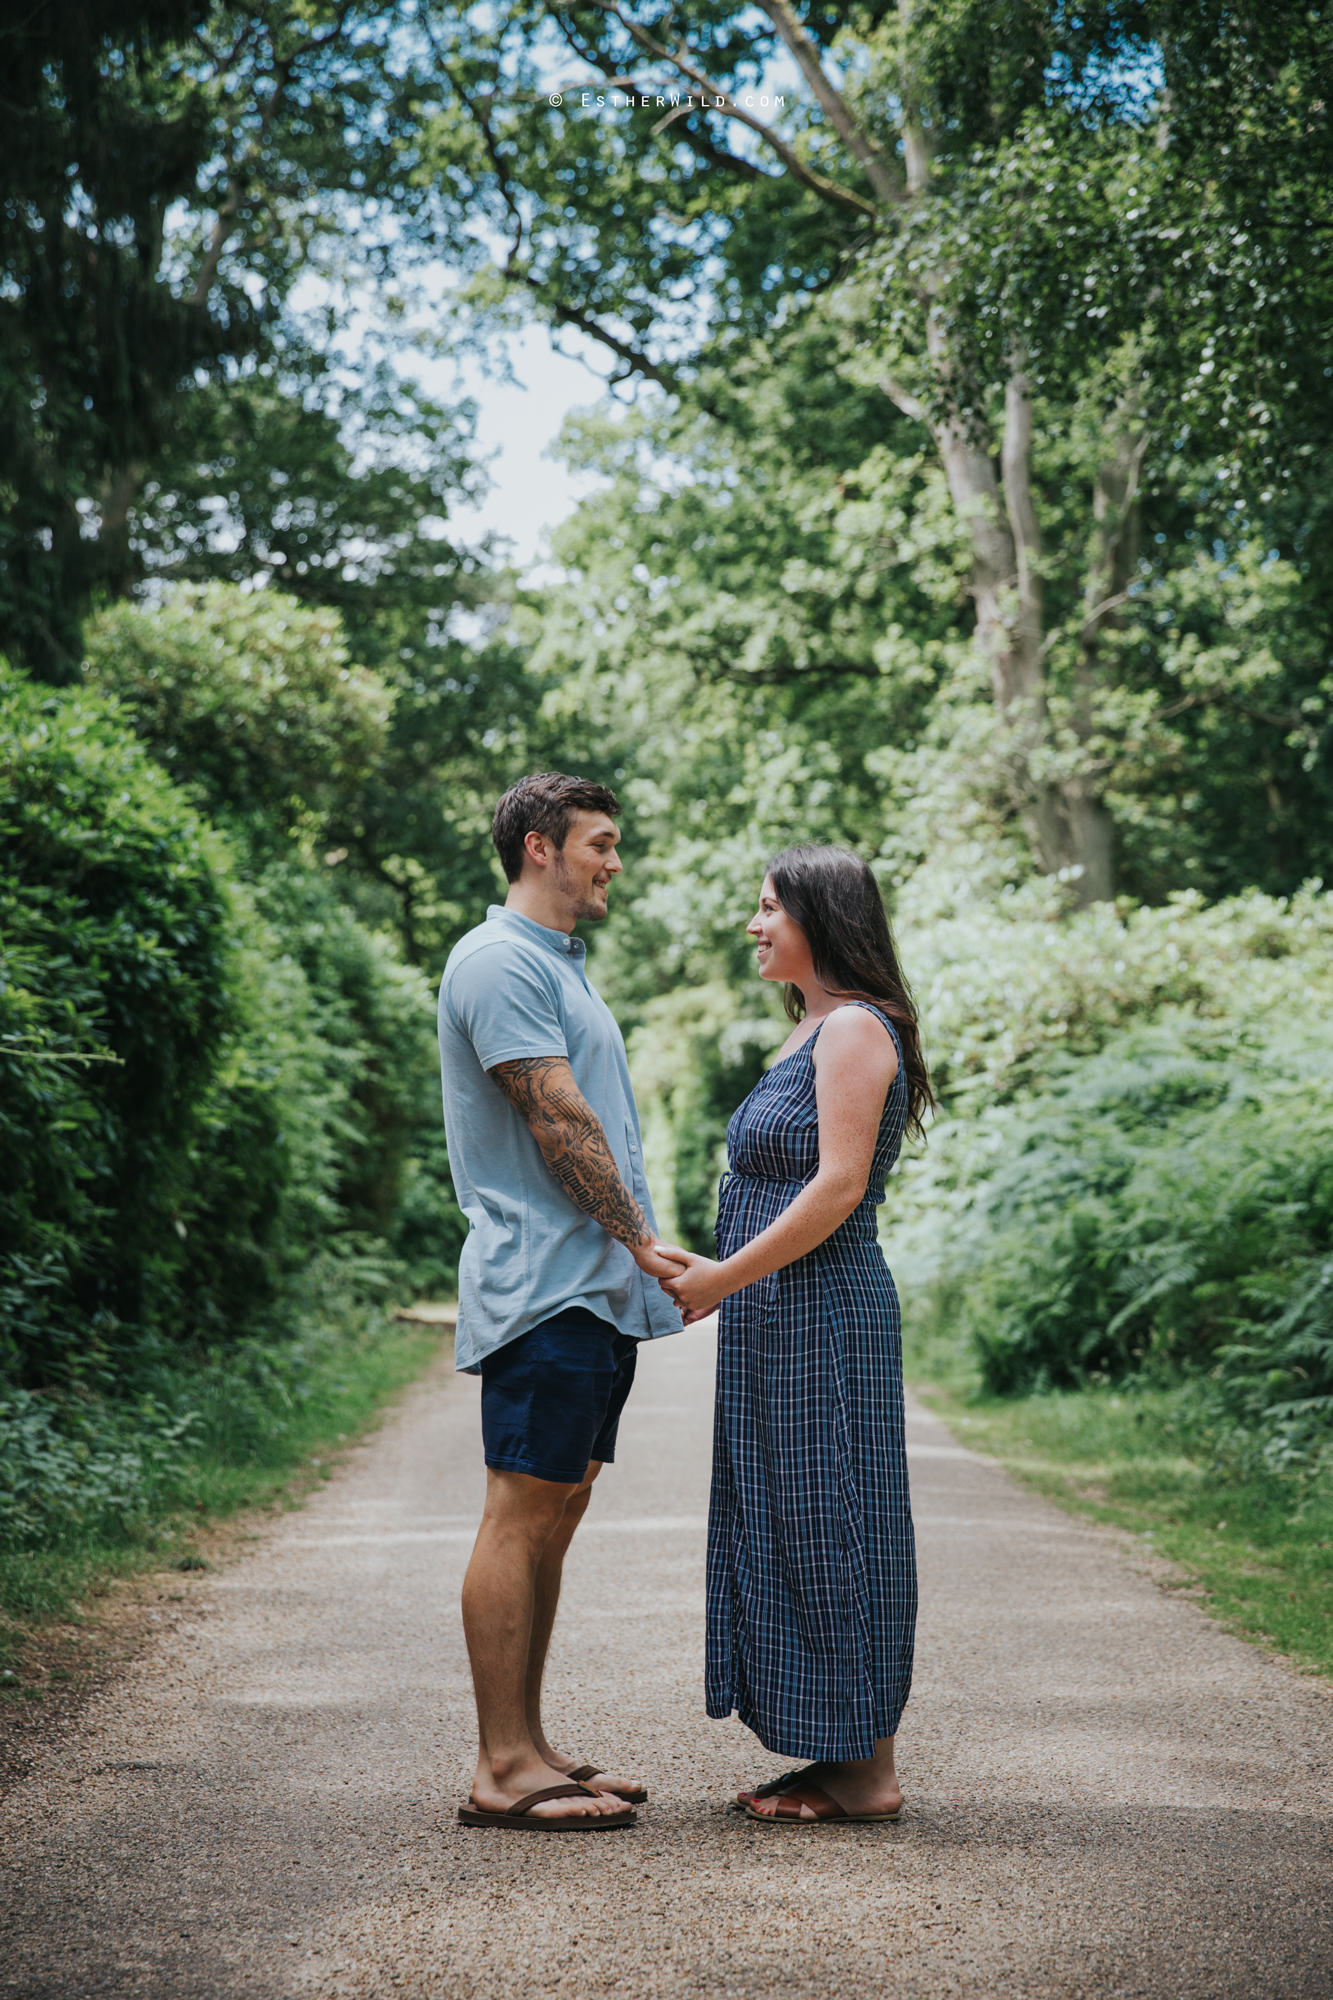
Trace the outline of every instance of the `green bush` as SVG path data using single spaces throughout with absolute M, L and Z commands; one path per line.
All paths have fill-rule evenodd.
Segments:
M 1182 1015 L 1114 1038 L 1100 1054 L 1060 1065 L 1046 1089 L 936 1129 L 935 1209 L 953 1217 L 937 1247 L 934 1284 L 948 1288 L 950 1315 L 976 1348 L 987 1387 L 1002 1394 L 1141 1374 L 1161 1380 L 1197 1374 L 1245 1420 L 1306 1450 L 1333 1413 L 1333 1341 L 1328 1286 L 1333 1237 L 1333 1055 L 1316 1029 L 1280 1020 L 1249 1034 Z M 930 1208 L 920 1174 L 916 1194 L 922 1219 Z
M 364 926 L 339 897 L 327 869 L 289 859 L 270 865 L 255 881 L 255 905 L 283 963 L 303 975 L 328 1090 L 337 1090 L 335 1193 L 346 1227 L 388 1238 L 395 1229 L 410 1156 L 424 1122 L 432 1135 L 442 1124 L 433 995 L 422 972 L 403 963 L 395 941 Z
M 42 1540 L 54 1526 L 72 1524 L 95 1533 L 122 1530 L 144 1517 L 152 1506 L 168 1500 L 186 1465 L 187 1439 L 198 1423 L 194 1412 L 163 1409 L 148 1396 L 121 1407 L 104 1403 L 54 1403 L 50 1397 L 18 1389 L 0 1395 L 0 1541 L 23 1544 Z
M 1333 1257 L 1320 1253 L 1292 1258 L 1286 1267 L 1249 1273 L 1242 1288 L 1248 1312 L 1236 1321 L 1232 1339 L 1220 1348 L 1214 1377 L 1216 1400 L 1243 1433 L 1258 1434 L 1267 1466 L 1280 1470 L 1326 1462 L 1333 1453 Z
M 133 1397 L 113 1399 L 0 1390 L 0 1666 L 19 1666 L 15 1648 L 27 1620 L 83 1614 L 87 1596 L 107 1574 L 153 1567 L 207 1568 L 191 1544 L 191 1527 L 202 1518 L 287 1498 L 310 1482 L 322 1460 L 364 1429 L 389 1395 L 413 1378 L 438 1351 L 438 1334 L 396 1324 L 384 1311 L 385 1300 L 401 1290 L 401 1274 L 382 1254 L 345 1245 L 316 1255 L 294 1285 L 293 1333 L 285 1339 L 243 1339 L 202 1356 L 163 1355 Z
M 394 943 L 359 922 L 312 844 L 338 816 L 355 816 L 360 790 L 384 753 L 394 695 L 375 674 L 351 664 L 337 613 L 271 590 L 253 592 L 218 584 L 177 587 L 155 611 L 124 604 L 107 609 L 88 629 L 86 672 L 92 684 L 119 697 L 126 720 L 176 781 L 230 834 L 253 890 L 253 933 L 265 932 L 273 962 L 303 974 L 318 1057 L 299 1087 L 315 1099 L 334 1142 L 331 1166 L 321 1158 L 311 1185 L 317 1197 L 332 1192 L 343 1225 L 389 1238 L 399 1227 L 399 1211 L 415 1147 L 428 1146 L 440 1124 L 431 1000 L 421 975 L 402 963 Z M 339 1220 L 323 1212 L 296 1234 L 312 1241 Z M 285 1116 L 309 1126 L 309 1116 L 290 1097 Z M 457 1234 L 457 1208 L 450 1203 L 445 1227 Z
M 749 1012 L 735 991 L 720 981 L 648 1001 L 628 1041 L 631 1072 L 643 1128 L 645 1166 L 653 1192 L 657 1223 L 664 1237 L 713 1255 L 718 1181 L 725 1164 L 725 1133 L 730 1114 L 762 1075 L 763 1058 L 784 1040 L 791 1023 L 763 1009 L 763 995 L 751 1000 Z
M 1059 883 L 1003 885 L 1003 856 L 975 849 L 923 868 L 904 890 L 899 923 L 942 1107 L 924 1154 L 910 1150 L 890 1185 L 887 1246 L 920 1327 L 971 1347 L 989 1389 L 1006 1394 L 1106 1380 L 1196 1378 L 1207 1418 L 1240 1427 L 1267 1454 L 1317 1455 L 1333 1435 L 1329 1294 L 1323 1275 L 1333 1243 L 1333 1081 L 1326 1024 L 1333 1015 L 1333 898 L 1315 881 L 1287 899 L 1250 891 L 1210 906 L 1188 893 L 1159 908 L 1064 911 Z
M 412 1290 L 420 1297 L 451 1297 L 457 1292 L 459 1259 L 469 1226 L 458 1205 L 450 1172 L 442 1116 L 436 1113 L 436 1093 L 432 1090 L 420 1108 L 422 1118 L 413 1133 L 411 1151 L 407 1157 L 390 1246 L 405 1270 Z
M 388 941 L 367 931 L 337 898 L 326 870 L 287 857 L 244 882 L 227 847 L 133 738 L 117 705 L 86 693 L 51 695 L 10 676 L 0 697 L 0 769 L 8 792 L 0 837 L 0 1217 L 5 1245 L 0 1280 L 5 1331 L 0 1376 L 29 1389 L 77 1386 L 83 1394 L 131 1394 L 160 1357 L 291 1331 L 298 1276 L 316 1251 L 345 1238 L 393 1234 L 413 1139 L 439 1116 L 429 988 Z
M 348 803 L 385 750 L 393 695 L 376 675 L 351 663 L 337 612 L 270 590 L 251 592 L 226 584 L 175 587 L 154 610 L 121 602 L 102 613 L 87 629 L 85 673 L 94 690 L 118 697 L 153 755 L 207 813 L 265 853 L 295 833 L 318 834 L 327 819 Z
M 1070 913 L 1059 882 L 1002 883 L 996 857 L 970 848 L 956 863 L 922 869 L 900 896 L 897 920 L 906 966 L 914 982 L 935 1083 L 951 1104 L 975 1107 L 1034 1088 L 1068 1056 L 1094 1054 L 1126 1027 L 1184 1007 L 1201 1018 L 1234 1025 L 1290 1016 L 1313 1007 L 1333 1014 L 1333 897 L 1315 880 L 1287 899 L 1252 890 L 1208 906 L 1195 892 L 1181 892 L 1158 907 L 1100 905 Z
M 292 1442 L 309 1424 L 311 1396 L 320 1395 L 335 1413 L 344 1383 L 342 1363 L 384 1334 L 384 1307 L 403 1284 L 404 1273 L 379 1245 L 350 1238 L 316 1251 L 290 1285 L 285 1329 L 281 1337 L 244 1334 L 199 1356 L 164 1356 L 141 1376 L 145 1406 L 170 1412 L 188 1428 L 188 1452 L 179 1454 L 167 1468 L 149 1473 L 157 1505 L 194 1500 L 200 1460 L 231 1468 L 280 1467 L 292 1460 Z
M 151 1319 L 185 1257 L 181 1208 L 191 1181 L 190 1148 L 198 1112 L 236 1019 L 229 963 L 230 910 L 225 849 L 120 723 L 112 706 L 87 695 L 55 696 L 10 676 L 0 686 L 0 1134 L 0 1221 L 6 1364 L 43 1377 L 88 1367 L 115 1326 Z

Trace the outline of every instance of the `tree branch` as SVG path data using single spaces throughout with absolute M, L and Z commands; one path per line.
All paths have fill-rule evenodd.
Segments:
M 929 426 L 929 418 L 925 405 L 892 377 L 886 374 L 879 379 L 878 386 L 900 410 L 904 414 L 913 420 Z
M 1020 612 L 1029 645 L 1042 654 L 1043 593 L 1040 566 L 1041 542 L 1040 527 L 1032 492 L 1031 471 L 1032 411 L 1029 383 L 1021 368 L 1014 366 L 1006 386 L 1005 420 L 1001 456 L 1002 481 L 1006 508 L 1014 543 Z
M 523 215 L 511 192 L 510 178 L 498 149 L 491 126 L 489 104 L 484 100 L 474 100 L 453 75 L 448 65 L 437 53 L 437 61 L 480 130 L 500 194 L 510 218 L 512 230 L 505 266 L 505 276 L 511 276 L 523 245 L 525 226 Z
M 871 218 L 879 216 L 875 204 L 812 170 L 776 131 L 736 102 L 727 90 L 711 78 L 692 61 L 684 44 L 675 52 L 658 42 L 610 0 L 591 0 L 599 10 L 617 20 L 631 38 L 652 55 L 670 65 L 720 102 L 709 108 L 718 110 L 755 131 L 781 160 L 793 177 L 825 200 Z
M 563 302 L 552 302 L 545 297 L 542 282 L 528 272 L 516 271 L 507 274 L 515 281 L 523 283 L 542 303 L 560 325 L 570 325 L 607 348 L 627 364 L 625 373 L 610 378 L 611 382 L 626 380 L 630 374 L 638 373 L 655 382 L 670 394 L 680 394 L 679 376 L 669 365 L 655 363 L 634 346 L 609 331 L 590 313 Z
M 1126 589 L 1115 594 L 1092 607 L 1078 624 L 1077 635 L 1080 642 L 1086 643 L 1089 638 L 1096 636 L 1101 619 L 1127 602 L 1132 601 L 1130 589 Z M 1074 621 L 1067 621 L 1048 633 L 1042 647 L 1043 660 L 1061 640 L 1069 637 Z
M 1125 599 L 1135 552 L 1136 504 L 1142 464 L 1148 439 L 1145 431 L 1134 432 L 1137 397 L 1130 397 L 1119 411 L 1120 429 L 1114 452 L 1099 467 L 1094 485 L 1093 506 L 1095 529 L 1094 554 L 1087 579 L 1081 641 L 1089 655 L 1095 648 L 1102 626 Z
M 835 131 L 849 151 L 859 160 L 880 202 L 888 206 L 902 202 L 906 192 L 880 146 L 863 131 L 847 104 L 823 70 L 818 51 L 787 0 L 757 0 L 794 57 Z
M 207 300 L 225 249 L 235 232 L 237 216 L 247 194 L 249 182 L 243 167 L 237 169 L 235 154 L 224 154 L 228 166 L 226 199 L 217 207 L 214 229 L 189 302 L 202 307 Z M 328 32 L 294 48 L 273 70 L 273 88 L 264 104 L 259 126 L 245 154 L 246 165 L 261 153 L 298 61 L 318 53 L 342 37 L 352 0 L 345 0 Z
M 1154 720 L 1166 720 L 1194 708 L 1214 706 L 1222 706 L 1266 726 L 1301 734 L 1311 746 L 1318 744 L 1320 732 L 1308 718 L 1295 711 L 1283 714 L 1257 708 L 1224 689 L 1192 693 L 1156 710 Z
M 722 666 L 712 670 L 712 678 L 744 685 L 778 686 L 822 676 L 853 676 L 877 680 L 882 678 L 881 670 L 873 663 L 826 661 L 803 666 L 773 667 L 748 670 Z
M 1085 642 L 1096 635 L 1104 618 L 1130 600 L 1131 593 L 1128 587 L 1106 598 L 1091 608 L 1085 615 L 1080 626 L 1080 639 Z
M 750 182 L 761 180 L 776 181 L 780 176 L 767 174 L 753 162 L 730 153 L 713 143 L 705 126 L 701 132 L 687 123 L 680 136 L 701 159 L 734 173 Z M 613 63 L 585 50 L 572 36 L 567 36 L 576 52 L 600 70 L 602 75 L 601 88 L 622 90 L 629 97 L 659 95 L 672 87 L 666 84 L 658 84 L 650 88 L 632 77 L 628 77 Z M 674 109 L 651 129 L 654 137 L 672 123 L 689 118 L 702 107 L 699 103 L 689 101 Z M 575 84 L 567 87 L 572 90 L 582 87 Z
M 623 88 L 627 95 L 650 95 L 635 79 L 625 76 L 619 64 L 612 61 L 605 51 L 585 43 L 572 26 L 549 2 L 545 10 L 573 51 L 601 74 L 606 88 Z M 681 136 L 698 157 L 751 181 L 767 178 L 759 167 L 714 145 L 706 129 L 697 132 L 687 125 Z M 685 116 L 692 107 L 687 106 L 671 113 L 671 119 L 662 121 L 653 131 L 660 131 L 666 123 Z

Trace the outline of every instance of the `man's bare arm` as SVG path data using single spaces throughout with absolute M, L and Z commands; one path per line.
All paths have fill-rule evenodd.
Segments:
M 622 1180 L 602 1125 L 575 1084 L 567 1057 L 549 1056 L 515 1060 L 497 1065 L 488 1073 L 527 1122 L 555 1179 L 580 1209 L 626 1245 L 637 1252 L 654 1242 L 642 1209 Z

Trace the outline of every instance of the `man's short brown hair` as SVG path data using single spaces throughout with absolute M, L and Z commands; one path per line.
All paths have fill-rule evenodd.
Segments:
M 611 788 L 583 779 L 558 773 L 545 773 L 523 777 L 502 796 L 495 810 L 490 834 L 509 882 L 517 880 L 521 872 L 527 833 L 536 831 L 548 839 L 557 852 L 562 850 L 576 812 L 600 812 L 619 820 L 623 813 L 620 803 Z

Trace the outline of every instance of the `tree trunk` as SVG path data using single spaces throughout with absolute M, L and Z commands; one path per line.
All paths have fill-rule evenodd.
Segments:
M 127 597 L 135 581 L 130 543 L 131 512 L 144 474 L 142 465 L 132 464 L 107 473 L 100 498 L 100 519 L 97 536 L 97 565 L 100 579 L 115 597 Z
M 1021 573 L 1007 492 L 1003 502 L 991 451 L 962 415 L 937 416 L 887 376 L 880 385 L 904 413 L 928 425 L 945 474 L 955 512 L 968 534 L 972 559 L 969 586 L 975 609 L 975 643 L 988 664 L 994 701 L 1008 722 L 1017 723 L 1020 703 L 1032 704 L 1039 722 L 1044 712 L 1044 686 L 1040 647 L 1040 577 L 1034 561 L 1040 549 L 1025 543 Z M 929 330 L 930 354 L 947 395 L 949 370 L 946 338 L 933 321 Z M 1035 514 L 1018 499 L 1019 516 L 1029 534 L 1035 534 Z M 1033 589 L 1038 593 L 1035 627 L 1030 599 Z M 1012 473 L 1006 425 L 1006 476 Z M 1024 584 L 1029 594 L 1029 603 L 1021 601 Z
M 935 306 L 937 284 L 927 276 L 918 288 L 927 356 L 939 393 L 928 405 L 888 376 L 880 385 L 902 411 L 929 429 L 944 470 L 955 510 L 970 542 L 976 647 L 988 666 L 1011 795 L 1028 828 L 1039 863 L 1048 872 L 1068 875 L 1081 902 L 1109 899 L 1114 892 L 1112 827 L 1089 759 L 1065 779 L 1039 775 L 1050 738 L 1046 660 L 1051 640 L 1045 629 L 1041 539 L 1031 475 L 1032 407 L 1022 354 L 1010 355 L 999 462 L 969 399 L 955 394 L 960 379 L 946 324 Z M 715 88 L 684 41 L 675 51 L 615 8 L 608 8 L 644 50 L 673 66 L 692 85 L 709 85 L 719 106 L 757 132 L 795 177 L 823 197 L 895 226 L 904 207 L 929 202 L 933 132 L 922 111 L 924 98 L 910 58 L 910 32 L 919 0 L 897 0 L 903 58 L 898 83 L 902 163 L 873 135 L 823 66 L 823 57 L 789 0 L 758 0 L 813 92 L 831 129 L 861 166 L 874 197 L 816 174 L 780 135 Z M 1123 594 L 1132 554 L 1127 554 L 1141 444 L 1114 455 L 1098 482 L 1098 535 L 1082 633 L 1075 712 L 1075 737 L 1086 745 L 1095 731 L 1096 638 L 1113 609 L 1102 600 Z
M 1097 902 L 1113 900 L 1115 892 L 1114 849 L 1114 821 L 1087 777 L 1080 775 L 1062 785 L 1062 815 L 1068 830 L 1067 844 L 1069 852 L 1076 856 L 1080 872 L 1075 883 L 1076 899 L 1081 908 Z
M 933 418 L 919 401 L 888 378 L 881 385 L 902 410 L 929 424 L 957 515 L 969 535 L 972 558 L 969 586 L 975 609 L 975 645 L 987 663 L 1003 736 L 1003 756 L 1011 774 L 1011 791 L 1044 872 L 1069 875 L 1080 904 L 1109 899 L 1114 895 L 1112 822 L 1086 775 L 1059 782 L 1036 779 L 1033 769 L 1048 730 L 1041 534 L 1031 483 L 1032 412 L 1029 383 L 1017 363 L 1007 384 L 999 479 L 991 453 L 964 417 Z M 932 324 L 930 350 L 939 377 L 947 388 L 949 359 L 944 335 Z
M 1074 727 L 1080 743 L 1088 750 L 1096 727 L 1096 698 L 1103 684 L 1098 657 L 1101 637 L 1118 622 L 1133 575 L 1137 555 L 1139 474 L 1147 439 L 1137 424 L 1132 403 L 1123 406 L 1112 449 L 1099 468 L 1093 494 L 1094 525 L 1089 557 L 1076 680 Z M 1087 775 L 1081 774 L 1064 784 L 1066 808 L 1085 869 L 1079 884 L 1082 902 L 1109 900 L 1114 894 L 1113 821 Z

